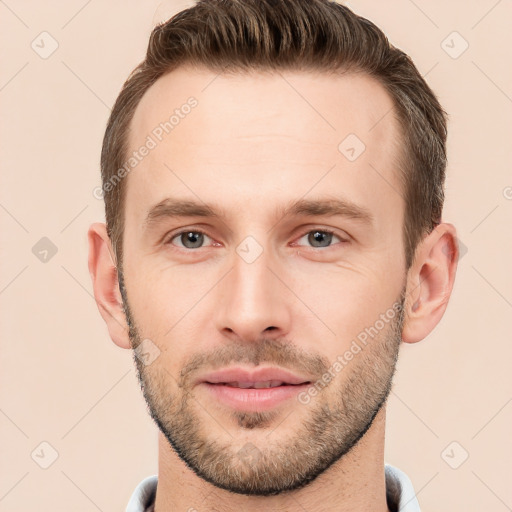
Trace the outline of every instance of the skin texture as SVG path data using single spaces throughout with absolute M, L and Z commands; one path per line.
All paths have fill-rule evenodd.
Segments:
M 89 265 L 96 301 L 114 342 L 127 350 L 148 339 L 159 356 L 148 366 L 136 357 L 139 379 L 153 418 L 159 427 L 159 481 L 156 500 L 156 512 L 168 510 L 271 510 L 387 511 L 384 472 L 385 400 L 389 392 L 401 341 L 413 344 L 428 335 L 443 316 L 455 278 L 457 255 L 455 227 L 443 222 L 420 243 L 412 267 L 406 271 L 402 234 L 404 203 L 395 165 L 400 145 L 400 134 L 391 99 L 379 83 L 364 75 L 347 74 L 336 76 L 299 72 L 263 73 L 235 76 L 218 75 L 206 70 L 181 68 L 162 77 L 148 90 L 135 112 L 130 135 L 130 150 L 140 147 L 156 127 L 192 96 L 199 102 L 128 175 L 126 191 L 123 274 L 118 275 L 114 253 L 102 222 L 89 227 Z M 370 326 L 378 326 L 377 332 L 335 375 L 307 404 L 292 398 L 265 412 L 242 412 L 216 401 L 196 380 L 209 371 L 228 366 L 279 366 L 318 381 Z M 371 213 L 372 223 L 348 216 L 308 215 L 283 216 L 283 209 L 298 200 L 347 200 Z M 224 216 L 165 218 L 148 226 L 145 220 L 152 206 L 169 197 L 214 205 Z M 352 132 L 367 146 L 357 160 L 349 161 L 337 147 Z M 201 230 L 196 248 L 186 248 L 186 233 Z M 262 253 L 249 264 L 238 248 L 256 249 Z M 335 234 L 318 238 L 317 246 L 312 234 L 325 228 Z M 392 310 L 401 310 L 390 320 L 376 323 Z

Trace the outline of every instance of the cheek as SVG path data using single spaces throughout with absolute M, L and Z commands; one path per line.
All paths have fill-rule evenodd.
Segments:
M 139 322 L 153 331 L 163 334 L 184 316 L 201 298 L 209 288 L 208 284 L 211 279 L 198 268 L 188 268 L 174 266 L 164 259 L 145 257 L 136 258 L 132 256 L 126 266 L 125 281 L 131 307 Z M 161 329 L 165 325 L 169 327 L 162 333 Z M 198 274 L 205 277 L 199 278 Z
M 150 339 L 155 342 L 161 352 L 160 362 L 168 371 L 163 373 L 162 378 L 170 378 L 169 374 L 177 376 L 183 363 L 191 354 L 201 350 L 201 343 L 208 338 L 208 330 L 212 328 L 207 308 L 215 307 L 210 303 L 214 294 L 208 294 L 216 280 L 210 272 L 210 275 L 197 269 L 169 268 L 169 264 L 159 267 L 154 264 L 141 262 L 138 266 L 138 271 L 133 270 L 136 265 L 132 264 L 130 278 L 126 284 L 131 310 L 141 337 Z M 150 367 L 149 372 L 155 371 Z
M 305 326 L 306 332 L 299 336 L 309 347 L 312 352 L 321 353 L 330 361 L 330 367 L 337 378 L 333 379 L 334 385 L 332 389 L 338 389 L 350 375 L 361 371 L 360 363 L 367 357 L 371 357 L 372 351 L 377 349 L 376 341 L 383 339 L 390 324 L 389 318 L 395 314 L 393 306 L 399 298 L 402 290 L 398 279 L 391 283 L 367 274 L 355 273 L 348 275 L 330 275 L 321 289 L 317 286 L 304 287 L 304 302 L 311 305 L 320 321 L 315 321 L 315 328 L 309 323 Z M 387 314 L 384 322 L 380 319 Z M 361 353 L 365 356 L 362 360 Z
M 293 274 L 293 290 L 302 302 L 307 305 L 318 319 L 317 328 L 318 333 L 323 333 L 322 338 L 326 339 L 329 347 L 335 342 L 336 349 L 340 350 L 363 330 L 372 325 L 390 308 L 399 297 L 402 289 L 402 278 L 397 269 L 394 274 L 391 268 L 387 272 L 382 269 L 371 271 L 369 267 L 363 268 L 345 268 L 322 265 L 316 265 L 313 269 L 311 265 L 302 269 L 297 266 L 289 271 Z

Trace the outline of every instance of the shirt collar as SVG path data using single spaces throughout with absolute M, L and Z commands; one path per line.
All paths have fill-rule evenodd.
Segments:
M 386 463 L 385 466 L 386 490 L 389 512 L 421 512 L 419 506 L 412 483 L 408 476 L 399 469 Z M 154 512 L 154 505 L 158 480 L 158 475 L 153 475 L 146 478 L 139 483 L 135 489 L 129 501 L 126 512 Z

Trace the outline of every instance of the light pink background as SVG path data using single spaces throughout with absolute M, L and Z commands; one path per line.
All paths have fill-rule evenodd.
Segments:
M 131 353 L 112 344 L 94 301 L 87 266 L 86 230 L 92 222 L 103 219 L 103 203 L 92 195 L 100 184 L 99 159 L 101 142 L 109 110 L 130 70 L 142 59 L 152 25 L 180 10 L 180 3 L 84 0 L 36 2 L 8 0 L 0 3 L 0 33 L 3 63 L 0 71 L 1 141 L 0 223 L 2 234 L 0 265 L 1 349 L 0 398 L 0 511 L 121 511 L 139 480 L 157 471 L 157 430 L 150 419 L 137 383 Z M 454 223 L 467 252 L 460 261 L 454 292 L 445 316 L 438 328 L 421 343 L 402 347 L 397 376 L 389 402 L 386 461 L 404 470 L 412 479 L 423 511 L 504 511 L 512 509 L 510 482 L 512 452 L 510 438 L 512 406 L 510 317 L 512 310 L 511 274 L 512 160 L 512 69 L 510 62 L 512 4 L 506 1 L 353 0 L 349 6 L 381 27 L 392 42 L 410 54 L 450 115 L 445 220 Z M 58 252 L 44 264 L 31 250 L 42 237 L 50 238 Z M 31 47 L 32 41 L 39 52 L 51 50 L 51 41 L 43 30 L 59 43 L 56 51 L 45 60 Z M 38 464 L 51 462 L 51 448 L 40 443 L 49 443 L 59 456 L 46 470 Z M 451 56 L 463 48 L 464 39 L 470 47 L 456 59 Z M 470 457 L 457 469 L 450 468 L 462 459 L 465 451 Z

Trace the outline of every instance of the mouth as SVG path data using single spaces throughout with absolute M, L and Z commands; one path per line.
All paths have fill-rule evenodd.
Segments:
M 306 390 L 310 386 L 310 382 L 305 382 L 301 384 L 292 384 L 276 381 L 273 382 L 268 381 L 264 382 L 240 382 L 218 383 L 203 382 L 199 387 L 205 389 L 209 395 L 208 399 L 213 400 L 231 409 L 248 412 L 261 412 L 273 409 L 280 405 L 284 405 L 301 392 Z
M 208 384 L 220 385 L 243 389 L 262 389 L 273 388 L 283 386 L 300 386 L 306 384 L 310 384 L 309 380 L 303 383 L 294 384 L 281 381 L 274 380 L 270 381 L 244 382 L 212 382 L 205 381 Z
M 271 409 L 283 404 L 311 385 L 313 379 L 308 376 L 301 376 L 280 368 L 261 368 L 254 370 L 250 370 L 238 368 L 230 368 L 206 375 L 197 383 L 200 389 L 205 389 L 210 398 L 230 408 L 245 411 L 263 411 Z

